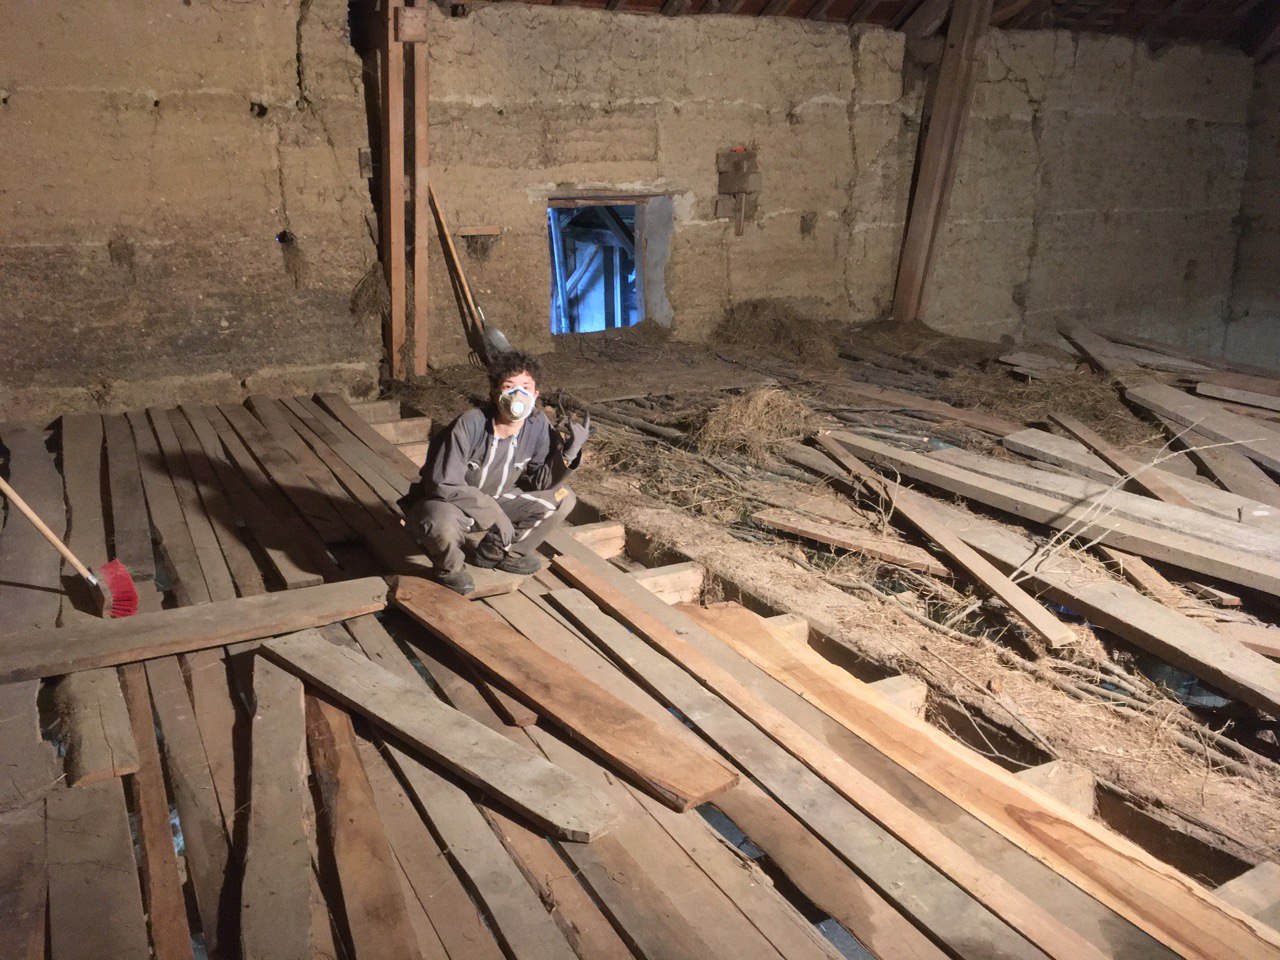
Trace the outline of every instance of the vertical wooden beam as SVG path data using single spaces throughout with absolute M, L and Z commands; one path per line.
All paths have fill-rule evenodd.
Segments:
M 431 215 L 428 202 L 429 118 L 429 52 L 427 43 L 411 44 L 413 80 L 414 163 L 413 202 L 415 239 L 413 288 L 414 292 L 413 332 L 414 336 L 413 375 L 420 377 L 427 374 L 428 342 L 428 259 Z M 426 0 L 415 0 L 415 5 L 425 6 Z
M 390 314 L 385 336 L 390 378 L 396 380 L 403 379 L 405 374 L 403 351 L 406 337 L 404 136 L 405 130 L 404 91 L 404 51 L 396 31 L 396 10 L 403 6 L 402 0 L 384 0 L 386 25 L 382 75 L 383 142 L 381 179 L 382 197 L 383 264 L 390 296 Z
M 892 315 L 899 323 L 920 319 L 925 285 L 932 262 L 938 233 L 954 179 L 967 116 L 976 80 L 976 49 L 991 20 L 993 0 L 956 0 L 949 22 L 930 123 L 925 133 L 907 227 L 900 258 Z

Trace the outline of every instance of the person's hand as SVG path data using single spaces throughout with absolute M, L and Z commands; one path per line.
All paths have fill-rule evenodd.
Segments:
M 490 529 L 487 536 L 496 536 L 500 541 L 504 549 L 510 547 L 514 540 L 515 534 L 514 528 L 511 519 L 503 512 Z
M 571 421 L 568 426 L 569 437 L 563 453 L 565 464 L 572 464 L 576 462 L 582 451 L 591 433 L 591 423 L 589 412 L 585 417 L 585 422 L 581 424 Z

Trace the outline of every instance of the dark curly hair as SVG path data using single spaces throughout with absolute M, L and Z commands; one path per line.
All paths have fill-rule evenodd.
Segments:
M 533 355 L 520 351 L 509 351 L 497 355 L 488 366 L 488 379 L 492 389 L 499 389 L 504 381 L 513 376 L 526 371 L 539 384 L 542 377 L 541 363 Z

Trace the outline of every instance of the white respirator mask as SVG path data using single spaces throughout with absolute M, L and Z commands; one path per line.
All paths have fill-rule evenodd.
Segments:
M 517 422 L 526 419 L 533 410 L 533 396 L 527 391 L 519 387 L 513 387 L 500 395 L 498 401 L 500 409 L 507 418 Z

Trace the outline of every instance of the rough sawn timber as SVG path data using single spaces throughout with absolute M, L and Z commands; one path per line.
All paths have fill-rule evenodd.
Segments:
M 306 631 L 263 644 L 262 652 L 364 716 L 406 746 L 440 764 L 492 796 L 564 838 L 585 841 L 606 833 L 616 818 L 616 811 L 599 795 L 557 767 L 525 751 L 461 713 L 445 705 L 437 697 L 350 650 L 329 642 L 317 633 Z
M 1210 891 L 1151 856 L 1135 844 L 1031 786 L 930 725 L 892 706 L 855 677 L 838 687 L 823 677 L 822 658 L 803 644 L 786 645 L 762 626 L 752 631 L 746 618 L 739 618 L 730 644 L 753 662 L 916 775 L 957 802 L 999 832 L 1185 958 L 1280 957 L 1280 935 L 1218 900 Z
M 124 619 L 95 621 L 62 628 L 55 633 L 34 631 L 0 637 L 0 683 L 58 675 L 268 637 L 320 626 L 385 609 L 387 588 L 383 579 L 373 577 L 151 613 Z
M 520 635 L 508 625 L 440 585 L 414 578 L 399 578 L 393 593 L 393 601 L 433 634 L 444 640 L 544 717 L 568 731 L 575 739 L 663 802 L 682 812 L 716 797 L 738 783 L 738 777 L 707 750 L 696 750 L 566 664 Z

